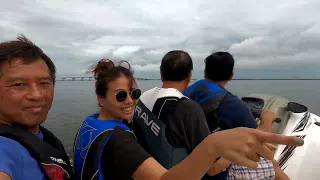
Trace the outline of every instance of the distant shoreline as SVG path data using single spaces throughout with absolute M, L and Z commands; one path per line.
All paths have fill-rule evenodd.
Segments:
M 320 78 L 236 78 L 232 80 L 296 80 L 294 81 L 301 80 L 320 80 Z M 79 77 L 74 76 L 76 77 L 56 77 L 56 80 L 59 81 L 92 81 L 95 79 L 92 77 Z M 143 81 L 150 81 L 155 80 L 159 81 L 162 79 L 158 78 L 136 78 L 136 80 Z M 194 81 L 200 79 L 191 79 Z

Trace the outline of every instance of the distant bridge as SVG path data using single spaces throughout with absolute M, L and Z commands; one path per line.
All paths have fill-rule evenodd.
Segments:
M 94 79 L 94 77 L 87 77 L 82 76 L 78 77 L 58 77 L 57 76 L 56 81 L 93 81 Z
M 67 77 L 56 77 L 56 81 L 93 81 L 95 80 L 94 77 L 82 76 L 76 76 L 73 77 L 71 76 Z M 253 79 L 243 78 L 240 78 L 236 79 L 232 79 L 235 80 L 315 80 L 319 81 L 320 79 L 320 78 L 312 78 L 308 79 L 296 78 L 287 78 L 279 79 L 281 78 L 276 79 L 268 78 L 259 78 Z M 139 78 L 134 78 L 139 81 L 154 80 L 159 80 L 161 79 L 151 78 L 141 78 L 137 77 Z M 191 79 L 194 80 L 198 80 L 196 79 Z

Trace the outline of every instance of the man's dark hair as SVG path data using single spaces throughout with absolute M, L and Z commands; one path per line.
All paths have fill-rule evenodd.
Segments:
M 230 53 L 226 52 L 215 52 L 207 57 L 205 60 L 205 70 L 206 78 L 207 78 L 213 81 L 225 81 L 229 80 L 233 72 L 234 66 L 234 59 L 232 55 Z
M 0 67 L 3 63 L 7 62 L 11 63 L 11 61 L 15 59 L 20 58 L 25 62 L 23 63 L 31 63 L 39 59 L 43 59 L 47 65 L 49 70 L 50 75 L 53 81 L 54 82 L 55 82 L 56 74 L 56 68 L 53 62 L 52 61 L 41 49 L 28 39 L 24 36 L 22 35 L 17 37 L 17 40 L 12 41 L 2 42 L 0 44 Z
M 161 63 L 160 70 L 162 75 L 163 81 L 181 81 L 186 79 L 189 75 L 193 68 L 193 64 L 192 59 L 188 53 L 180 50 L 175 50 L 168 52 L 163 58 Z

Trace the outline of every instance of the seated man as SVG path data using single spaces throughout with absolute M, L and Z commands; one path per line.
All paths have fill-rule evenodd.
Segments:
M 181 93 L 186 89 L 191 79 L 193 66 L 192 60 L 188 53 L 181 51 L 170 51 L 163 57 L 160 68 L 161 74 L 161 78 L 163 83 L 161 87 L 155 87 L 143 93 L 136 107 L 134 114 L 133 128 L 139 142 L 158 162 L 168 169 L 169 169 L 181 161 L 193 151 L 199 143 L 203 141 L 207 136 L 211 134 L 207 124 L 205 116 L 200 106 L 195 102 L 186 97 Z M 206 175 L 203 179 L 212 178 Z M 223 179 L 225 179 L 226 175 L 225 173 Z
M 234 60 L 231 54 L 224 52 L 217 52 L 212 54 L 205 59 L 205 79 L 196 82 L 185 90 L 184 93 L 189 98 L 194 100 L 200 104 L 205 113 L 208 125 L 211 132 L 240 127 L 256 128 L 268 132 L 272 132 L 272 124 L 275 119 L 275 114 L 270 111 L 262 111 L 260 119 L 262 123 L 258 126 L 248 106 L 240 99 L 224 88 L 226 85 L 232 78 L 234 74 L 233 70 L 234 66 Z M 216 163 L 217 169 L 223 170 L 229 167 L 230 163 L 222 159 Z M 273 166 L 271 161 L 265 161 L 266 166 L 265 171 L 267 171 L 270 166 Z M 276 172 L 282 172 L 277 166 Z M 264 175 L 268 176 L 267 173 L 262 171 Z M 229 169 L 240 168 L 242 167 L 234 167 Z M 275 172 L 268 172 L 272 175 Z

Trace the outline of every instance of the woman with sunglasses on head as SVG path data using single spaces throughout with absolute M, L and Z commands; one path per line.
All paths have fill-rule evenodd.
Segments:
M 210 135 L 197 146 L 190 155 L 181 162 L 169 170 L 167 170 L 148 154 L 138 143 L 133 133 L 123 122 L 132 118 L 133 113 L 136 101 L 140 96 L 141 92 L 137 87 L 133 74 L 130 70 L 130 64 L 124 61 L 117 66 L 111 61 L 103 59 L 99 61 L 93 70 L 96 81 L 95 85 L 96 89 L 97 98 L 100 108 L 100 112 L 87 117 L 84 121 L 79 131 L 75 140 L 74 155 L 74 162 L 77 179 L 86 180 L 92 179 L 125 180 L 135 179 L 136 180 L 154 180 L 201 179 L 214 162 L 220 156 L 238 164 L 250 167 L 257 167 L 257 159 L 261 156 L 272 159 L 272 151 L 262 144 L 268 142 L 281 144 L 300 145 L 297 138 L 293 137 L 285 137 L 252 129 L 244 128 L 239 128 L 223 131 Z

